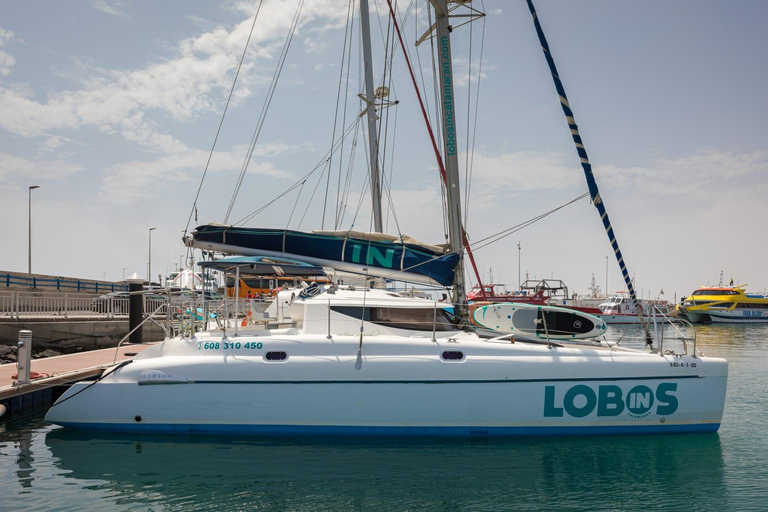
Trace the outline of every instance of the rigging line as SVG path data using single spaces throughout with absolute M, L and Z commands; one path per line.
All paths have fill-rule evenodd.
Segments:
M 390 173 L 387 181 L 385 172 L 382 174 L 385 179 L 386 189 L 389 200 L 387 215 L 387 225 L 388 223 L 390 211 L 391 212 L 399 235 L 401 233 L 401 229 L 397 215 L 392 195 L 392 188 L 394 168 L 395 166 L 394 147 L 396 142 L 397 128 L 397 124 L 399 109 L 394 109 L 394 116 L 392 132 L 392 147 L 393 145 L 392 155 L 390 159 Z M 389 114 L 387 118 L 387 123 L 389 123 Z M 392 76 L 390 73 L 390 81 Z
M 305 179 L 301 184 L 301 186 L 292 210 L 288 220 L 286 224 L 286 228 L 284 229 L 288 230 L 293 215 L 300 198 L 303 191 L 304 183 L 305 185 L 306 181 Z
M 421 60 L 420 53 L 418 45 L 415 50 L 419 73 L 422 85 L 422 88 L 426 91 L 427 89 L 424 77 L 423 70 L 423 66 Z M 415 38 L 417 41 L 419 37 L 418 34 L 418 11 L 417 9 L 416 18 L 416 23 L 414 23 L 415 32 Z M 427 104 L 427 113 L 429 118 L 433 117 L 429 109 L 429 104 Z M 428 7 L 426 11 L 429 11 Z
M 224 220 L 224 224 L 226 224 L 230 216 L 241 187 L 266 118 L 267 113 L 271 104 L 286 59 L 298 24 L 305 0 L 300 0 L 285 42 L 269 88 L 255 129 L 237 182 L 227 211 Z
M 357 149 L 358 139 L 360 132 L 360 128 L 361 122 L 360 118 L 356 118 L 355 129 L 351 148 L 349 154 L 349 158 L 347 164 L 344 186 L 341 199 L 339 215 L 339 223 L 336 229 L 340 229 L 344 222 L 351 186 L 354 166 Z
M 443 133 L 442 118 L 440 114 L 441 110 L 439 101 L 440 95 L 436 58 L 436 51 L 434 43 L 434 37 L 429 37 L 430 47 L 430 56 L 432 68 L 432 75 L 433 97 L 435 105 L 433 124 L 439 133 Z M 442 216 L 444 240 L 447 244 L 449 237 L 449 218 L 447 192 L 447 178 L 443 173 L 440 191 L 441 196 L 440 199 L 442 212 Z M 432 16 L 432 10 L 427 7 L 428 27 L 436 27 L 436 21 L 433 25 Z M 440 146 L 440 153 L 442 159 L 444 147 Z
M 477 245 L 492 239 L 499 237 L 499 238 L 489 243 L 493 243 L 523 228 L 548 216 L 574 203 L 588 196 L 588 193 L 584 193 L 579 196 L 557 207 L 529 219 L 521 223 L 476 241 L 471 244 L 476 250 L 486 246 L 487 244 L 477 247 Z
M 260 10 L 263 0 L 260 0 L 258 5 L 248 37 L 239 63 L 236 72 L 224 109 L 204 170 L 186 226 L 184 232 L 185 237 L 196 207 L 201 191 L 217 142 L 233 93 L 252 35 Z
M 431 141 L 436 158 L 439 167 L 442 180 L 445 186 L 447 186 L 447 176 L 442 158 L 438 150 L 436 140 L 430 124 L 429 120 L 426 116 L 426 112 L 411 64 L 393 8 L 392 4 L 392 0 L 387 0 L 390 13 L 393 20 L 393 24 L 399 40 L 414 87 Z M 463 226 L 459 226 L 462 234 L 462 242 L 467 251 L 472 267 L 478 278 L 478 282 L 482 282 L 469 244 L 467 235 Z M 485 292 L 481 286 L 482 296 L 485 297 Z M 461 223 L 460 215 L 458 215 L 459 223 Z M 434 60 L 434 52 L 433 54 L 433 62 Z
M 349 50 L 347 54 L 346 77 L 345 82 L 344 105 L 342 120 L 342 125 L 346 127 L 346 118 L 348 109 L 349 95 L 349 83 L 351 66 L 352 46 L 352 36 L 354 28 L 354 23 L 355 17 L 352 15 L 350 24 Z M 341 180 L 344 155 L 344 146 L 343 141 L 339 150 L 340 155 L 339 162 L 336 200 L 337 202 L 335 210 L 334 229 L 338 229 L 340 225 L 339 217 L 341 209 Z M 357 140 L 358 123 L 355 121 L 355 135 L 353 141 Z
M 481 44 L 478 71 L 478 77 L 476 89 L 474 119 L 472 133 L 472 140 L 471 155 L 469 165 L 469 178 L 467 186 L 467 192 L 465 204 L 465 226 L 468 222 L 470 194 L 472 180 L 474 159 L 474 154 L 476 141 L 480 91 L 481 80 L 484 49 L 484 45 L 486 22 L 486 18 L 484 15 L 482 19 Z M 485 13 L 484 1 L 481 0 L 481 8 Z
M 315 187 L 308 201 L 305 209 L 300 221 L 297 226 L 296 230 L 300 230 L 302 224 L 316 194 L 323 177 L 327 170 L 330 175 L 330 166 L 326 166 L 323 171 L 320 175 L 317 182 Z
M 301 184 L 302 181 L 308 178 L 327 161 L 329 154 L 333 149 L 333 148 L 325 154 L 311 171 L 301 177 L 282 193 L 261 207 L 247 215 L 233 224 L 234 225 L 241 225 L 250 220 L 279 199 Z M 352 129 L 356 127 L 356 122 L 348 127 L 336 143 L 336 147 L 342 142 L 344 138 L 348 136 Z
M 623 276 L 632 301 L 638 313 L 638 319 L 642 325 L 645 332 L 646 344 L 651 348 L 653 341 L 633 284 L 620 249 L 603 201 L 600 195 L 592 169 L 571 108 L 547 41 L 534 6 L 532 0 L 526 0 L 534 23 L 535 29 L 550 71 L 568 125 L 582 166 L 592 202 L 599 214 Z
M 436 37 L 430 37 L 430 55 L 432 67 L 432 73 L 433 95 L 435 106 L 433 125 L 437 127 L 438 133 L 444 133 L 443 120 L 441 114 L 440 96 L 439 77 L 437 69 L 436 50 L 434 42 Z M 433 26 L 431 9 L 427 9 L 429 27 Z M 439 147 L 441 156 L 443 155 L 444 147 Z M 437 21 L 435 18 L 434 26 L 436 27 Z M 445 199 L 447 202 L 447 194 Z
M 359 129 L 360 123 L 358 123 L 354 135 L 352 146 L 349 155 L 345 177 L 344 186 L 342 196 L 341 210 L 339 213 L 339 227 L 336 229 L 340 229 L 344 224 L 344 219 L 346 215 L 352 181 L 354 165 L 357 152 L 358 138 L 361 130 Z
M 360 195 L 358 199 L 358 204 L 352 221 L 353 225 L 356 221 L 361 209 L 363 203 L 366 196 L 363 192 L 367 189 L 370 182 L 370 174 L 366 172 L 366 175 Z M 366 145 L 366 138 L 363 138 L 364 150 L 366 156 L 366 160 L 369 160 L 369 154 L 368 149 Z M 371 207 L 373 208 L 373 203 L 371 203 Z
M 389 140 L 390 108 L 384 108 L 382 113 L 385 118 L 383 122 L 384 143 L 382 153 L 382 184 L 388 199 L 387 212 L 384 231 L 387 232 L 390 212 L 394 212 L 394 205 L 392 200 L 391 185 L 391 173 L 394 167 L 394 133 L 393 133 L 391 150 Z M 393 91 L 392 63 L 394 59 L 394 54 L 397 47 L 394 42 L 391 20 L 387 17 L 386 45 L 384 71 L 382 79 L 382 85 L 386 85 L 390 91 Z M 388 148 L 390 152 L 390 170 L 389 183 L 387 183 L 387 176 L 386 171 Z M 400 234 L 400 227 L 395 216 L 395 223 L 398 230 L 398 234 Z M 397 109 L 395 109 L 395 121 L 397 117 Z
M 469 173 L 469 146 L 471 133 L 470 129 L 471 113 L 471 107 L 472 103 L 471 99 L 472 83 L 472 62 L 473 40 L 473 24 L 470 22 L 469 27 L 468 64 L 468 73 L 467 77 L 468 81 L 467 88 L 466 137 L 465 160 L 465 194 L 464 203 L 465 207 L 464 214 L 465 214 L 464 223 L 466 226 L 468 214 L 468 208 L 467 201 L 469 193 L 468 187 Z
M 347 43 L 350 27 L 350 22 L 353 0 L 349 0 L 348 5 L 348 9 L 344 37 L 343 50 L 340 67 L 336 101 L 334 115 L 334 119 L 331 142 L 332 148 L 336 132 L 339 113 L 338 112 L 341 94 L 341 86 L 343 81 L 344 63 L 347 51 Z M 333 156 L 332 150 L 329 158 L 327 179 L 321 225 L 321 229 L 324 229 L 324 226 L 330 181 Z

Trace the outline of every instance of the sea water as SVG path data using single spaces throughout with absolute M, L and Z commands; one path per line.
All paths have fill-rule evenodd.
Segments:
M 253 439 L 211 437 L 139 437 L 80 433 L 46 424 L 39 418 L 5 425 L 0 433 L 0 512 L 15 511 L 150 510 L 154 511 L 243 510 L 289 511 L 391 510 L 396 511 L 541 510 L 768 510 L 768 378 L 768 325 L 713 325 L 698 327 L 698 347 L 709 356 L 724 357 L 730 361 L 729 387 L 723 424 L 718 434 L 487 439 L 436 439 L 309 438 Z M 642 335 L 637 326 L 609 327 L 609 338 L 634 347 L 642 347 Z M 673 331 L 665 329 L 666 343 L 672 343 Z

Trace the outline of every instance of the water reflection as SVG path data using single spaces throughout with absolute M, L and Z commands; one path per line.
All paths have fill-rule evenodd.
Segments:
M 451 439 L 435 442 L 392 440 L 287 439 L 255 441 L 250 439 L 212 440 L 208 438 L 184 438 L 96 436 L 58 429 L 46 434 L 44 444 L 61 485 L 70 482 L 80 489 L 75 500 L 89 502 L 89 492 L 99 499 L 108 499 L 119 509 L 121 505 L 181 508 L 185 510 L 290 509 L 334 510 L 408 509 L 451 510 L 550 508 L 584 509 L 619 508 L 669 509 L 700 501 L 704 492 L 714 510 L 727 506 L 720 438 L 716 435 L 490 440 Z

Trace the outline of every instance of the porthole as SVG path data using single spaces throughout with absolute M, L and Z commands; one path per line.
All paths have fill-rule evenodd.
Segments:
M 283 351 L 271 351 L 266 353 L 265 358 L 266 360 L 271 361 L 283 361 L 287 359 L 287 353 Z
M 444 360 L 459 361 L 464 359 L 464 355 L 463 352 L 459 351 L 445 351 L 441 353 Z

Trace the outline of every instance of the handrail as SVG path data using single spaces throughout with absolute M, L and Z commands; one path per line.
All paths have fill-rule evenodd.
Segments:
M 137 330 L 145 324 L 148 320 L 152 320 L 155 324 L 159 326 L 156 321 L 152 318 L 165 304 L 161 304 L 155 311 L 148 315 L 145 314 L 145 318 L 135 327 L 118 342 L 112 364 L 115 365 L 117 356 L 119 352 L 119 349 L 122 343 L 127 339 Z M 167 331 L 160 326 L 167 336 Z

